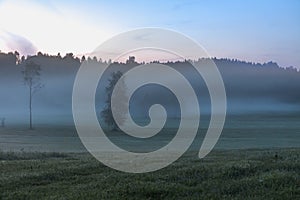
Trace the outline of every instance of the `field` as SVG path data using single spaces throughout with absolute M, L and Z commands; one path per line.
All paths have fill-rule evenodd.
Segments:
M 289 199 L 300 199 L 300 148 L 288 148 L 286 149 L 263 149 L 214 151 L 201 161 L 196 156 L 196 152 L 190 152 L 171 165 L 161 170 L 145 174 L 131 174 L 115 171 L 105 166 L 86 153 L 66 153 L 0 152 L 0 169 L 1 173 L 0 184 L 0 199 L 164 199 Z
M 286 148 L 295 147 L 300 148 L 300 112 L 275 112 L 277 113 L 261 114 L 233 115 L 227 116 L 226 122 L 223 131 L 215 149 L 235 149 L 276 148 Z M 79 138 L 73 124 L 68 124 L 50 123 L 46 123 L 35 124 L 35 130 L 29 130 L 26 124 L 21 125 L 9 124 L 4 128 L 0 128 L 0 149 L 3 151 L 48 152 L 86 152 L 86 151 Z M 152 139 L 144 142 L 137 141 L 131 138 L 125 137 L 124 135 L 108 133 L 109 138 L 122 148 L 134 150 L 143 148 L 144 150 L 149 151 L 162 147 L 170 141 L 176 132 L 177 124 L 171 124 L 171 127 Z M 197 151 L 199 149 L 207 129 L 209 120 L 205 115 L 201 120 L 198 136 L 192 146 L 192 150 Z
M 244 115 L 228 116 L 223 132 L 213 151 L 206 157 L 200 160 L 197 156 L 207 125 L 207 121 L 203 120 L 197 137 L 188 152 L 182 157 L 171 165 L 158 171 L 144 174 L 132 174 L 116 171 L 105 166 L 90 155 L 81 143 L 77 135 L 74 126 L 62 124 L 36 124 L 35 130 L 30 130 L 24 125 L 15 125 L 9 124 L 4 128 L 0 128 L 0 199 L 252 199 L 300 199 L 300 116 L 298 112 L 261 115 Z M 138 142 L 116 133 L 108 133 L 112 141 L 126 149 L 137 150 L 142 146 L 144 151 L 149 151 L 165 145 L 172 137 L 174 130 L 170 128 L 164 131 L 161 135 L 145 143 Z

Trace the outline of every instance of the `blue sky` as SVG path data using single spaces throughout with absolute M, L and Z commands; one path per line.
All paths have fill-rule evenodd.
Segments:
M 59 52 L 63 53 L 72 51 L 77 54 L 89 52 L 111 36 L 131 29 L 145 27 L 158 27 L 176 30 L 194 39 L 206 49 L 211 56 L 234 58 L 256 62 L 277 61 L 282 67 L 294 66 L 300 68 L 300 1 L 296 0 L 264 0 L 240 1 L 232 0 L 222 1 L 212 0 L 180 1 L 176 0 L 162 1 L 157 0 L 147 1 L 118 1 L 114 0 L 108 1 L 23 1 L 5 1 L 0 1 L 0 31 L 17 35 L 23 37 L 32 42 L 36 49 L 53 53 Z M 17 18 L 11 23 L 21 22 L 22 19 L 36 21 L 26 27 L 15 28 L 8 23 L 1 23 L 4 19 Z M 43 21 L 49 23 L 48 27 L 42 28 Z M 29 11 L 37 14 L 27 18 Z M 6 39 L 2 36 L 2 40 L 13 40 L 6 35 Z M 1 15 L 1 6 L 3 11 L 8 12 Z M 13 11 L 20 9 L 18 13 Z M 55 33 L 54 28 L 58 28 Z

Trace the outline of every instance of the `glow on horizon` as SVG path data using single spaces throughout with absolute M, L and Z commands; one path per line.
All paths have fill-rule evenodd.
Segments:
M 18 50 L 18 45 L 21 47 L 24 40 L 28 43 L 32 43 L 36 50 L 42 52 L 56 55 L 58 53 L 64 54 L 69 53 L 80 54 L 90 52 L 95 48 L 95 44 L 100 43 L 105 39 L 109 38 L 113 31 L 106 29 L 104 30 L 92 25 L 85 21 L 83 16 L 73 13 L 67 9 L 61 10 L 46 7 L 33 1 L 2 1 L 0 4 L 0 49 L 3 51 L 13 51 Z M 12 49 L 10 44 L 14 44 L 13 47 L 17 49 Z M 20 43 L 18 44 L 12 40 L 16 40 Z
M 116 0 L 106 1 L 98 1 L 94 0 L 88 1 L 65 1 L 51 0 L 39 1 L 35 0 L 17 1 L 0 0 L 0 50 L 5 51 L 14 50 L 5 45 L 6 40 L 13 40 L 13 38 L 8 39 L 6 32 L 22 37 L 30 41 L 40 51 L 51 54 L 74 52 L 75 56 L 91 52 L 103 41 L 118 33 L 142 27 L 158 27 L 171 29 L 182 33 L 194 39 L 205 48 L 212 57 L 227 58 L 234 58 L 254 62 L 264 62 L 273 61 L 284 67 L 293 66 L 300 69 L 300 1 L 294 0 L 279 1 L 273 0 L 262 1 L 258 0 L 248 1 L 239 1 L 233 0 L 223 1 L 211 0 L 213 1 L 192 0 L 182 1 L 178 0 L 166 1 L 139 1 L 133 0 L 129 2 Z

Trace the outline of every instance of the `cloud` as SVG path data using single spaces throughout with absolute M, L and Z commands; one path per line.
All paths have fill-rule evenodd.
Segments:
M 11 33 L 6 31 L 2 31 L 1 33 L 0 31 L 0 40 L 2 40 L 4 45 L 4 50 L 9 51 L 17 51 L 22 55 L 31 55 L 36 54 L 37 50 L 37 49 L 32 42 L 27 39 L 26 38 L 16 34 Z
M 71 52 L 75 54 L 90 52 L 94 50 L 97 46 L 110 37 L 114 33 L 111 28 L 111 22 L 103 17 L 100 20 L 96 19 L 88 13 L 81 12 L 76 6 L 69 2 L 61 3 L 51 1 L 51 6 L 47 3 L 41 1 L 31 0 L 24 1 L 8 0 L 0 1 L 0 29 L 13 33 L 28 39 L 34 43 L 38 50 L 45 53 L 54 54 L 60 53 L 63 54 Z M 0 50 L 2 45 L 0 41 Z

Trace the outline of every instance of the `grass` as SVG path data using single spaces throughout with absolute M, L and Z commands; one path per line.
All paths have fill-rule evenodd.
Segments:
M 17 153 L 7 152 L 0 152 L 0 199 L 252 199 L 300 199 L 300 148 L 291 148 L 290 149 L 238 150 L 214 151 L 205 158 L 200 160 L 194 152 L 190 152 L 171 165 L 159 171 L 143 174 L 131 174 L 115 171 L 105 166 L 86 153 L 76 154 L 48 153 L 31 153 L 21 152 Z

